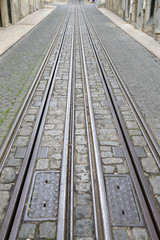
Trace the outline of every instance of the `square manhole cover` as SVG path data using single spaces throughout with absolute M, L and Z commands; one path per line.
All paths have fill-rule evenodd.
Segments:
M 109 209 L 111 220 L 113 226 L 142 226 L 143 224 L 142 217 L 140 211 L 140 210 L 130 178 L 128 175 L 115 176 L 111 175 L 107 175 L 106 177 L 105 175 L 105 182 L 106 186 Z
M 39 171 L 41 172 L 36 172 L 33 179 L 32 187 L 30 193 L 25 216 L 25 220 L 29 220 L 31 221 L 36 220 L 40 221 L 49 220 L 57 220 L 58 208 L 59 187 L 59 183 L 60 173 L 55 171 L 47 171 L 43 172 Z

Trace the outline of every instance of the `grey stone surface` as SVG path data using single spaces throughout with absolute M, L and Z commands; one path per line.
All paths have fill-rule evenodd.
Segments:
M 115 164 L 119 164 L 123 163 L 123 159 L 119 158 L 104 158 L 106 159 L 102 159 L 102 162 L 105 164 L 110 164 L 108 165 Z
M 88 219 L 86 218 L 90 218 L 93 216 L 91 215 L 92 211 L 91 206 L 87 205 L 82 205 L 84 206 L 77 206 L 76 209 L 76 217 L 79 219 L 84 218 Z
M 76 201 L 77 205 L 88 205 L 91 200 L 91 196 L 90 195 L 86 193 L 87 194 L 84 193 L 82 194 L 76 194 Z
M 125 174 L 129 172 L 128 166 L 123 164 L 124 165 L 117 165 L 117 169 L 118 173 L 120 173 Z
M 10 167 L 7 167 L 3 169 L 1 177 L 1 182 L 4 183 L 11 183 L 15 181 L 16 174 L 16 170 L 14 168 Z
M 89 238 L 87 237 L 81 238 L 77 237 L 76 240 L 94 240 L 94 238 L 90 238 L 89 236 Z
M 132 232 L 135 240 L 149 240 L 149 238 L 146 230 L 142 228 L 133 228 Z
M 144 171 L 148 172 L 149 173 L 159 173 L 159 170 L 155 162 L 152 158 L 146 158 L 142 159 L 142 164 Z
M 111 173 L 109 174 L 114 173 L 115 169 L 115 167 L 114 166 L 106 165 L 108 166 L 103 166 L 103 169 L 104 173 L 109 173 L 107 174 Z
M 49 165 L 49 160 L 47 159 L 39 159 L 37 162 L 36 168 L 39 170 L 43 170 L 48 169 Z
M 154 194 L 159 194 L 160 196 L 160 176 L 157 176 L 153 178 L 150 178 L 151 186 L 152 184 Z
M 109 146 L 119 146 L 118 142 L 114 141 L 102 141 L 99 143 L 103 146 L 106 146 L 104 145 Z
M 25 223 L 21 225 L 21 228 L 19 232 L 19 238 L 26 239 L 30 239 L 28 238 L 34 239 L 36 228 L 36 224 L 29 223 Z
M 9 159 L 9 161 L 7 163 L 7 167 L 18 167 L 20 165 L 21 159 L 12 158 L 14 159 Z
M 56 226 L 55 222 L 43 222 L 45 223 L 41 223 L 39 229 L 40 233 L 40 237 L 43 238 L 54 238 L 56 233 Z
M 77 236 L 86 237 L 84 236 L 88 237 L 92 236 L 93 232 L 93 228 L 92 221 L 89 219 L 85 219 L 87 220 L 77 220 L 76 223 L 76 234 Z
M 116 229 L 118 230 L 113 230 L 114 240 L 129 240 L 126 230 L 122 230 L 124 229 L 120 230 Z
M 0 207 L 1 205 L 0 210 L 0 220 L 2 220 L 5 214 L 4 210 L 5 210 L 8 204 L 9 198 L 9 192 L 5 191 L 0 191 Z
M 7 133 L 12 122 L 15 117 L 16 113 L 20 107 L 23 100 L 30 86 L 31 85 L 39 67 L 46 53 L 55 34 L 57 27 L 61 21 L 66 12 L 69 6 L 67 5 L 59 5 L 54 11 L 25 36 L 5 53 L 0 57 L 0 120 L 0 130 L 1 134 L 0 141 L 0 146 L 4 138 Z M 25 119 L 30 121 L 34 119 Z M 42 85 L 42 90 L 44 87 Z
M 59 161 L 51 160 L 50 163 L 50 168 L 53 169 L 59 169 L 61 165 L 61 162 Z
M 12 187 L 12 183 L 8 183 L 10 184 L 0 184 L 0 191 L 9 191 L 11 188 Z

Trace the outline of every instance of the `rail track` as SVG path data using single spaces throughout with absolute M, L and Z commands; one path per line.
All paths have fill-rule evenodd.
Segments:
M 107 240 L 118 239 L 122 234 L 124 239 L 136 239 L 139 230 L 148 239 L 158 240 L 160 236 L 160 222 L 159 205 L 152 190 L 151 179 L 155 174 L 159 175 L 159 148 L 143 120 L 141 115 L 129 94 L 113 63 L 90 21 L 82 2 L 69 2 L 71 6 L 68 14 L 61 25 L 39 72 L 37 79 L 29 93 L 30 100 L 22 105 L 28 104 L 24 111 L 17 118 L 16 123 L 17 127 L 8 147 L 7 142 L 13 134 L 9 133 L 1 151 L 1 182 L 9 195 L 7 199 L 8 204 L 1 211 L 3 215 L 1 222 L 0 239 L 43 239 L 48 238 L 60 240 L 67 239 L 103 239 Z M 127 127 L 128 116 L 132 116 L 134 111 L 132 122 L 138 124 L 148 142 L 142 141 L 141 145 L 137 146 Z M 152 173 L 144 172 L 142 161 L 147 155 L 152 156 L 151 160 L 156 167 L 156 171 Z M 9 170 L 10 179 L 6 177 Z

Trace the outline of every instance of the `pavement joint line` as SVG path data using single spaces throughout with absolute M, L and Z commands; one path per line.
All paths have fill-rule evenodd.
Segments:
M 136 29 L 130 24 L 121 19 L 120 17 L 116 15 L 112 12 L 105 8 L 98 8 L 98 6 L 97 5 L 97 9 L 113 22 L 115 24 L 130 36 L 135 40 L 138 42 L 149 51 L 153 54 L 160 59 L 160 44 L 150 36 L 143 32 L 137 29 Z

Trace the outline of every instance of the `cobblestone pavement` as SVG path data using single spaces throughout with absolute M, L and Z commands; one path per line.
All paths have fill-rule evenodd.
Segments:
M 68 5 L 64 5 L 62 6 L 58 5 L 56 10 L 53 12 L 45 19 L 35 28 L 22 39 L 11 48 L 4 54 L 0 58 L 0 133 L 0 147 L 7 133 L 26 94 L 34 79 L 42 61 L 48 49 L 53 38 L 58 25 L 61 21 L 65 14 L 68 8 Z
M 88 6 L 86 4 L 86 9 L 94 24 L 102 40 L 105 47 L 109 53 L 119 72 L 121 76 L 129 90 L 142 113 L 150 128 L 159 144 L 160 144 L 160 85 L 160 60 L 138 43 L 134 40 L 102 14 L 92 5 Z

